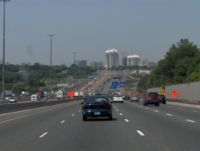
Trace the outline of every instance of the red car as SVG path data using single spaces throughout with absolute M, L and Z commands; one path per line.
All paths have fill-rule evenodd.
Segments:
M 159 106 L 160 101 L 159 96 L 160 95 L 156 92 L 151 92 L 147 93 L 148 94 L 144 97 L 144 101 L 143 105 L 145 106 L 149 104 L 153 104 L 157 106 Z

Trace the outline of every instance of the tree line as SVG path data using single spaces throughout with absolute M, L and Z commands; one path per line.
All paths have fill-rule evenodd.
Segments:
M 92 67 L 89 66 L 85 67 L 81 67 L 74 65 L 70 65 L 72 66 L 68 67 L 65 65 L 56 65 L 52 66 L 39 64 L 40 63 L 36 63 L 32 65 L 28 64 L 15 65 L 11 64 L 6 64 L 5 67 L 5 90 L 11 90 L 18 94 L 22 91 L 27 91 L 31 92 L 48 90 L 50 87 L 50 85 L 55 85 L 58 83 L 71 83 L 75 81 L 77 79 L 84 78 L 96 71 L 96 69 Z M 2 76 L 1 77 L 0 75 L 0 81 L 3 81 L 2 80 Z M 2 66 L 1 65 L 0 70 L 1 72 L 2 70 Z M 0 87 L 2 87 L 2 82 L 1 82 Z
M 155 68 L 150 75 L 145 75 L 147 76 L 142 77 L 138 84 L 138 88 L 141 92 L 142 91 L 146 90 L 147 88 L 156 87 L 164 87 L 162 86 L 177 84 L 191 82 L 200 80 L 200 48 L 199 48 L 192 42 L 191 42 L 187 39 L 182 39 L 174 45 L 173 43 L 167 52 L 164 58 L 160 60 Z

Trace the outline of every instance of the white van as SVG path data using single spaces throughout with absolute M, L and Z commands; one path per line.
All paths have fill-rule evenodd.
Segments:
M 31 101 L 36 102 L 34 101 L 39 101 L 39 96 L 35 94 L 31 95 Z

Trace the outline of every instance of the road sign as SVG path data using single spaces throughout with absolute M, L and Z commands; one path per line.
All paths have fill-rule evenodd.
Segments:
M 69 91 L 68 94 L 68 95 L 72 100 L 74 97 L 74 91 Z
M 171 97 L 174 99 L 176 99 L 179 94 L 177 90 L 173 90 L 171 93 Z

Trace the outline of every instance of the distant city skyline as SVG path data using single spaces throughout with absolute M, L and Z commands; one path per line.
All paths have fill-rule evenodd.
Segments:
M 106 48 L 116 48 L 119 52 L 121 62 L 123 54 L 136 54 L 140 56 L 142 61 L 146 59 L 156 62 L 163 58 L 171 45 L 176 43 L 182 38 L 187 38 L 200 48 L 200 36 L 199 32 L 200 22 L 199 16 L 200 12 L 200 1 L 194 0 L 106 0 L 61 0 L 57 1 L 53 0 L 19 0 L 21 1 L 12 0 L 6 4 L 6 61 L 12 64 L 33 63 L 49 64 L 50 52 L 48 35 L 51 34 L 57 35 L 53 38 L 53 56 L 52 64 L 62 64 L 71 65 L 73 62 L 73 52 L 76 52 L 76 58 L 79 60 L 88 60 L 88 63 L 96 61 L 106 63 L 105 52 Z M 0 60 L 2 60 L 2 47 L 3 27 L 2 23 L 3 17 L 1 12 L 0 14 Z M 0 1 L 0 12 L 3 11 L 3 3 Z

